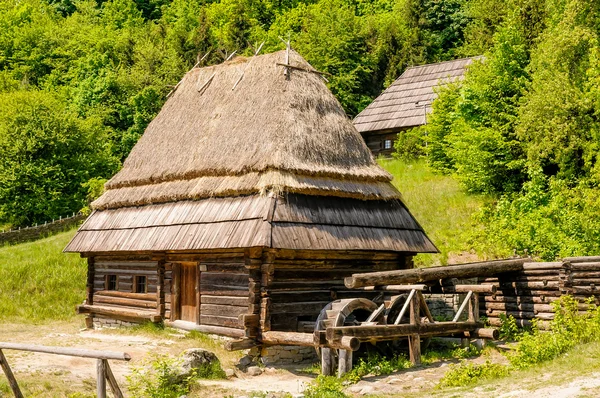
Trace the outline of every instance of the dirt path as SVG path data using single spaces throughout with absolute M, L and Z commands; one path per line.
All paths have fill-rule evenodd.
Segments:
M 76 322 L 41 326 L 25 325 L 0 325 L 0 340 L 7 341 L 128 352 L 133 358 L 131 362 L 111 361 L 111 366 L 120 384 L 126 386 L 126 376 L 130 374 L 133 367 L 140 367 L 155 355 L 177 355 L 187 348 L 202 346 L 218 354 L 224 367 L 231 370 L 240 353 L 228 353 L 221 348 L 221 343 L 208 339 L 200 341 L 185 338 L 182 333 L 165 333 L 158 335 L 117 331 L 96 331 L 80 330 L 81 325 Z M 383 377 L 368 377 L 346 388 L 346 392 L 354 396 L 430 396 L 445 397 L 449 396 L 474 397 L 494 395 L 500 398 L 555 398 L 600 396 L 600 373 L 572 379 L 557 386 L 550 386 L 544 382 L 544 375 L 535 376 L 538 383 L 526 388 L 516 380 L 511 380 L 513 384 L 491 387 L 476 387 L 458 392 L 435 390 L 435 386 L 447 371 L 451 362 L 441 362 L 427 367 L 409 369 Z M 77 358 L 6 350 L 7 358 L 19 381 L 28 388 L 30 395 L 42 397 L 65 397 L 75 394 L 86 396 L 95 390 L 95 363 L 93 359 Z M 266 368 L 260 376 L 250 376 L 236 370 L 236 376 L 226 380 L 204 380 L 200 382 L 200 392 L 191 395 L 206 398 L 230 396 L 234 397 L 249 396 L 252 392 L 301 394 L 314 377 L 297 369 Z M 0 389 L 0 397 L 9 396 L 7 388 Z M 480 363 L 490 358 L 479 357 L 471 361 Z M 4 381 L 0 375 L 0 387 Z M 503 358 L 492 358 L 494 362 Z

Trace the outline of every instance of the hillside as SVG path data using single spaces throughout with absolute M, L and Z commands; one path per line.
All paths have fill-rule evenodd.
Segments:
M 415 262 L 417 266 L 430 266 L 473 261 L 490 258 L 505 256 L 511 253 L 506 248 L 487 246 L 479 233 L 485 226 L 474 217 L 490 199 L 483 195 L 471 195 L 465 192 L 453 177 L 433 173 L 424 160 L 410 161 L 386 159 L 380 159 L 380 164 L 394 176 L 394 184 L 400 191 L 407 206 L 440 251 L 440 255 L 422 254 L 417 256 Z
M 37 241 L 13 246 L 0 247 L 0 321 L 37 322 L 49 320 L 65 320 L 75 316 L 75 305 L 80 304 L 85 295 L 86 268 L 85 261 L 75 254 L 63 254 L 62 250 L 74 234 L 75 230 L 55 235 L 51 237 Z
M 74 234 L 73 230 L 34 242 L 0 248 L 0 321 L 34 322 L 69 319 L 75 316 L 74 307 L 82 301 L 85 295 L 85 260 L 74 254 L 63 254 L 62 250 Z M 424 161 L 408 162 L 397 160 L 383 160 L 380 164 L 395 176 L 394 183 L 400 190 L 407 205 L 441 252 L 435 255 L 419 255 L 416 262 L 418 266 L 425 266 L 470 261 L 479 258 L 493 257 L 495 253 L 487 252 L 473 242 L 473 237 L 480 226 L 470 215 L 478 211 L 486 200 L 483 196 L 467 195 L 451 177 L 436 175 L 431 172 Z

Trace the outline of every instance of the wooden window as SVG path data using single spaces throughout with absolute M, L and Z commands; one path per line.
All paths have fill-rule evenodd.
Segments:
M 392 140 L 388 139 L 387 139 L 385 140 L 384 141 L 384 149 L 391 149 L 392 147 Z
M 146 276 L 136 276 L 134 280 L 134 293 L 146 293 L 147 291 L 147 280 Z
M 118 276 L 116 275 L 106 275 L 105 280 L 105 290 L 110 290 L 114 291 L 118 290 Z

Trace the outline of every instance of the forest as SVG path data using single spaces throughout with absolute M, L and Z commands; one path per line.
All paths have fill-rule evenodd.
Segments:
M 435 172 L 454 176 L 468 193 L 490 197 L 489 205 L 473 215 L 487 226 L 484 231 L 474 231 L 473 239 L 549 259 L 567 255 L 600 253 L 600 165 L 596 162 L 600 136 L 600 5 L 594 0 L 229 0 L 215 1 L 203 0 L 0 0 L 0 226 L 25 226 L 64 216 L 87 206 L 116 171 L 183 74 L 207 53 L 202 65 L 221 63 L 229 54 L 251 55 L 263 41 L 262 53 L 285 48 L 280 38 L 289 39 L 293 48 L 329 77 L 329 87 L 352 118 L 409 66 L 470 56 L 485 56 L 471 67 L 464 80 L 441 90 L 426 126 L 404 133 L 398 142 L 396 156 L 407 159 L 424 158 Z

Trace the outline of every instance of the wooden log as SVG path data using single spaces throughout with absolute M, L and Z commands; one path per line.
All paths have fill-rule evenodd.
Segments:
M 578 263 L 572 264 L 571 269 L 573 271 L 596 271 L 600 270 L 600 262 L 580 262 L 582 263 Z
M 551 303 L 559 299 L 559 297 L 533 296 L 503 296 L 497 295 L 495 296 L 484 296 L 480 297 L 480 302 L 485 303 L 517 303 L 540 304 L 546 304 Z
M 108 304 L 129 307 L 135 307 L 147 309 L 156 309 L 157 307 L 156 301 L 137 300 L 126 298 L 112 297 L 110 296 L 96 295 L 94 301 L 96 305 Z
M 111 369 L 107 360 L 101 360 L 104 361 L 104 365 L 106 376 L 106 380 L 107 380 L 114 397 L 117 398 L 123 398 L 123 395 L 121 390 Z
M 572 279 L 579 279 L 596 278 L 600 278 L 600 272 L 590 271 L 573 271 L 571 274 Z
M 352 370 L 352 363 L 353 351 L 349 350 L 342 350 L 341 348 L 338 352 L 338 377 L 340 378 L 348 372 Z
M 475 263 L 415 269 L 378 272 L 362 274 L 354 274 L 350 277 L 345 278 L 345 285 L 349 288 L 355 288 L 367 286 L 420 283 L 450 278 L 466 278 L 499 274 L 497 273 L 516 271 L 521 270 L 527 259 L 510 259 Z
M 437 322 L 435 323 L 422 323 L 419 325 L 406 324 L 394 325 L 376 325 L 344 326 L 327 328 L 326 334 L 328 343 L 341 339 L 344 336 L 352 336 L 356 337 L 361 341 L 369 341 L 373 340 L 377 341 L 392 340 L 399 338 L 406 337 L 412 334 L 419 334 L 422 336 L 435 335 L 444 336 L 484 327 L 481 322 Z
M 559 262 L 527 262 L 523 264 L 523 270 L 531 271 L 532 270 L 559 270 L 564 268 L 565 264 L 561 261 Z
M 136 300 L 151 301 L 151 302 L 156 300 L 156 294 L 152 293 L 135 293 L 127 292 L 113 291 L 104 290 L 95 292 L 95 296 L 115 297 L 122 298 L 132 299 Z
M 521 319 L 515 318 L 515 323 L 520 327 L 529 327 L 533 325 L 531 319 Z M 488 317 L 488 323 L 492 326 L 499 327 L 502 325 L 502 321 L 496 317 Z M 537 323 L 541 330 L 548 330 L 550 327 L 550 322 L 548 321 L 538 320 Z
M 563 259 L 564 262 L 568 262 L 572 264 L 577 263 L 595 263 L 600 264 L 600 256 L 582 256 L 578 257 L 567 257 Z
M 130 308 L 111 307 L 94 305 L 90 306 L 84 304 L 76 307 L 78 313 L 83 314 L 88 314 L 86 313 L 110 316 L 114 316 L 137 320 L 148 320 L 152 322 L 160 322 L 162 318 L 153 311 L 138 310 L 133 308 L 129 309 Z
M 332 376 L 334 373 L 334 369 L 335 359 L 333 355 L 333 349 L 324 347 L 325 348 L 321 348 L 321 374 L 325 376 Z
M 475 293 L 480 293 L 495 294 L 497 290 L 497 285 L 457 285 L 455 286 L 446 286 L 442 288 L 443 293 L 467 293 L 471 291 Z
M 494 340 L 498 340 L 500 334 L 498 329 L 492 328 L 479 328 L 472 331 L 465 332 L 465 335 L 470 338 L 489 339 Z
M 97 398 L 106 398 L 106 378 L 105 361 L 102 359 L 97 359 Z
M 209 334 L 214 334 L 231 337 L 238 338 L 244 337 L 244 330 L 235 328 L 218 326 L 212 325 L 200 325 L 190 322 L 177 320 L 175 321 L 165 321 L 165 325 L 179 329 L 191 331 L 193 330 Z
M 417 365 L 417 366 L 421 364 L 421 342 L 419 334 L 413 334 L 409 336 L 409 358 L 412 364 Z M 420 300 L 418 295 L 414 295 L 410 300 L 410 324 L 419 327 L 421 323 L 420 310 Z M 412 289 L 411 293 L 416 293 L 416 291 Z M 350 336 L 345 336 L 342 338 L 347 338 Z
M 286 332 L 272 331 L 266 331 L 261 333 L 260 342 L 267 345 L 286 345 L 309 346 L 314 346 L 314 337 L 313 333 Z
M 553 306 L 548 304 L 541 304 L 523 303 L 517 304 L 516 302 L 512 303 L 486 303 L 481 304 L 481 308 L 485 308 L 490 313 L 495 310 L 504 311 L 508 310 L 512 311 L 516 310 L 519 311 L 533 311 L 534 313 L 543 312 L 553 312 Z
M 240 339 L 236 340 L 228 341 L 224 344 L 224 348 L 228 351 L 236 351 L 249 349 L 260 345 L 261 344 L 256 341 L 257 340 L 244 338 L 245 339 Z
M 5 349 L 52 354 L 79 357 L 101 359 L 107 359 L 128 361 L 132 358 L 130 355 L 124 352 L 93 350 L 75 348 L 65 347 L 59 347 L 36 345 L 5 342 L 0 342 L 0 350 Z
M 0 348 L 0 365 L 3 370 L 6 377 L 9 383 L 9 385 L 14 394 L 15 398 L 23 398 L 23 395 L 19 387 L 16 379 L 9 365 L 5 356 Z
M 367 291 L 412 291 L 410 290 L 425 291 L 425 292 L 429 291 L 429 286 L 422 284 L 409 284 L 407 285 L 394 285 L 372 286 L 363 287 L 360 289 Z
M 532 319 L 537 318 L 543 320 L 553 320 L 555 315 L 554 313 L 540 312 L 536 313 L 532 311 L 490 311 L 488 317 L 499 317 L 501 313 L 507 316 L 511 315 L 515 318 L 520 319 Z
M 215 296 L 201 295 L 201 304 L 224 305 L 229 306 L 244 307 L 248 306 L 249 302 L 247 297 L 223 296 Z

